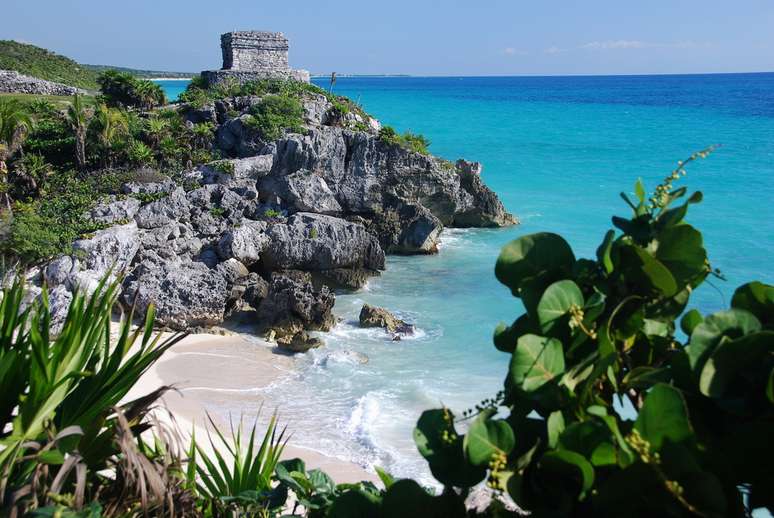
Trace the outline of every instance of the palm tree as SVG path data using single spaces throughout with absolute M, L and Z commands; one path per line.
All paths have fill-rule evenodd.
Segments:
M 0 185 L 6 186 L 8 174 L 7 162 L 17 151 L 21 150 L 24 140 L 34 125 L 34 120 L 23 104 L 16 100 L 0 101 Z M 6 206 L 10 209 L 10 198 L 7 189 L 3 189 L 2 196 Z
M 67 120 L 75 134 L 75 156 L 77 169 L 81 172 L 85 170 L 86 164 L 85 147 L 86 133 L 89 115 L 82 102 L 81 96 L 75 93 L 72 103 L 68 106 L 67 115 Z
M 97 108 L 92 123 L 96 123 L 97 127 L 97 136 L 99 144 L 103 152 L 101 160 L 102 167 L 109 167 L 112 162 L 111 156 L 113 144 L 116 138 L 121 135 L 125 135 L 128 131 L 128 126 L 127 121 L 123 113 L 119 110 L 110 108 L 101 103 Z
M 139 80 L 134 88 L 134 92 L 138 99 L 141 109 L 148 110 L 166 103 L 166 98 L 164 93 L 159 85 L 147 80 Z
M 147 136 L 152 148 L 158 148 L 159 143 L 166 133 L 169 126 L 168 120 L 158 117 L 154 117 L 147 120 L 145 129 Z

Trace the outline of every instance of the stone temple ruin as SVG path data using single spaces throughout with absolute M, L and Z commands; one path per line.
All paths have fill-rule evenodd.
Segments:
M 225 33 L 221 35 L 221 44 L 223 60 L 222 70 L 202 71 L 202 77 L 209 87 L 228 80 L 235 80 L 241 82 L 259 79 L 292 79 L 306 82 L 310 81 L 309 71 L 303 70 L 294 70 L 289 67 L 288 60 L 288 52 L 289 46 L 287 38 L 280 32 L 246 31 Z

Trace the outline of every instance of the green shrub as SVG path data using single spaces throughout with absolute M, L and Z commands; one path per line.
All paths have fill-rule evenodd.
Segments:
M 101 227 L 85 217 L 87 213 L 103 195 L 97 185 L 97 178 L 82 180 L 73 172 L 56 174 L 49 179 L 46 196 L 27 203 L 18 202 L 14 204 L 8 236 L 0 245 L 0 252 L 8 257 L 14 258 L 25 264 L 35 264 L 54 256 L 71 250 L 71 243 L 82 235 Z
M 268 95 L 250 110 L 251 116 L 247 121 L 248 126 L 256 130 L 264 141 L 272 141 L 281 137 L 285 131 L 298 133 L 303 131 L 303 107 L 297 99 L 283 95 Z
M 97 79 L 101 94 L 99 99 L 110 107 L 133 108 L 149 109 L 166 104 L 167 100 L 162 88 L 157 84 L 151 81 L 137 78 L 126 72 L 120 72 L 113 70 L 107 70 L 99 75 Z
M 278 218 L 282 216 L 282 213 L 274 209 L 266 209 L 264 212 L 264 216 L 268 218 Z
M 430 145 L 430 141 L 422 135 L 412 133 L 407 131 L 402 135 L 398 134 L 396 130 L 389 126 L 383 126 L 379 132 L 378 138 L 387 145 L 394 146 L 399 146 L 405 149 L 425 155 L 429 154 L 428 146 Z

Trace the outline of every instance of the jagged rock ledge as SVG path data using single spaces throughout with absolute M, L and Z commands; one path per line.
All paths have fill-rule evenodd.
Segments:
M 141 317 L 151 302 L 156 305 L 158 326 L 179 330 L 221 325 L 230 318 L 253 324 L 256 332 L 268 333 L 294 351 L 320 344 L 303 333 L 307 330 L 328 330 L 337 322 L 332 312 L 336 289 L 357 289 L 385 267 L 385 254 L 435 254 L 443 227 L 497 227 L 517 223 L 505 210 L 496 195 L 482 182 L 480 164 L 460 160 L 454 163 L 388 143 L 378 137 L 379 122 L 351 113 L 342 119 L 325 96 L 311 93 L 304 96 L 305 133 L 288 135 L 267 143 L 246 123 L 250 107 L 261 101 L 259 97 L 226 98 L 203 107 L 180 106 L 189 123 L 208 121 L 216 127 L 217 148 L 230 159 L 184 171 L 180 182 L 130 183 L 123 185 L 124 197 L 115 197 L 92 210 L 91 217 L 109 227 L 75 243 L 73 255 L 56 258 L 41 270 L 36 282 L 46 281 L 52 292 L 52 307 L 65 312 L 74 288 L 92 289 L 107 271 L 126 274 L 121 300 Z M 135 197 L 147 199 L 149 194 L 156 200 L 142 205 Z
M 0 70 L 0 93 L 12 93 L 44 95 L 70 96 L 79 93 L 85 93 L 85 91 L 74 87 L 21 74 L 15 71 L 7 70 Z

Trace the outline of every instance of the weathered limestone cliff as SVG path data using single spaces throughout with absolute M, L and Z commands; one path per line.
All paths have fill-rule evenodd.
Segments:
M 267 333 L 294 351 L 319 344 L 306 335 L 304 330 L 327 330 L 336 324 L 332 312 L 336 289 L 356 289 L 385 267 L 385 253 L 414 254 L 436 253 L 444 227 L 498 227 L 516 222 L 482 180 L 480 164 L 460 160 L 455 163 L 408 149 L 379 137 L 379 122 L 353 111 L 342 117 L 326 96 L 309 92 L 303 94 L 305 129 L 300 133 L 287 133 L 277 140 L 266 141 L 247 123 L 251 107 L 262 101 L 260 96 L 225 98 L 199 108 L 185 105 L 178 107 L 191 124 L 208 121 L 216 128 L 216 144 L 223 155 L 232 157 L 182 172 L 179 181 L 124 184 L 125 199 L 114 198 L 91 210 L 91 218 L 112 226 L 76 243 L 77 254 L 56 258 L 42 273 L 60 306 L 66 309 L 69 295 L 76 288 L 91 289 L 106 272 L 125 273 L 122 301 L 142 315 L 153 302 L 159 326 L 180 330 L 220 325 L 232 316 L 255 324 L 257 330 Z M 131 196 L 156 200 L 142 203 Z

